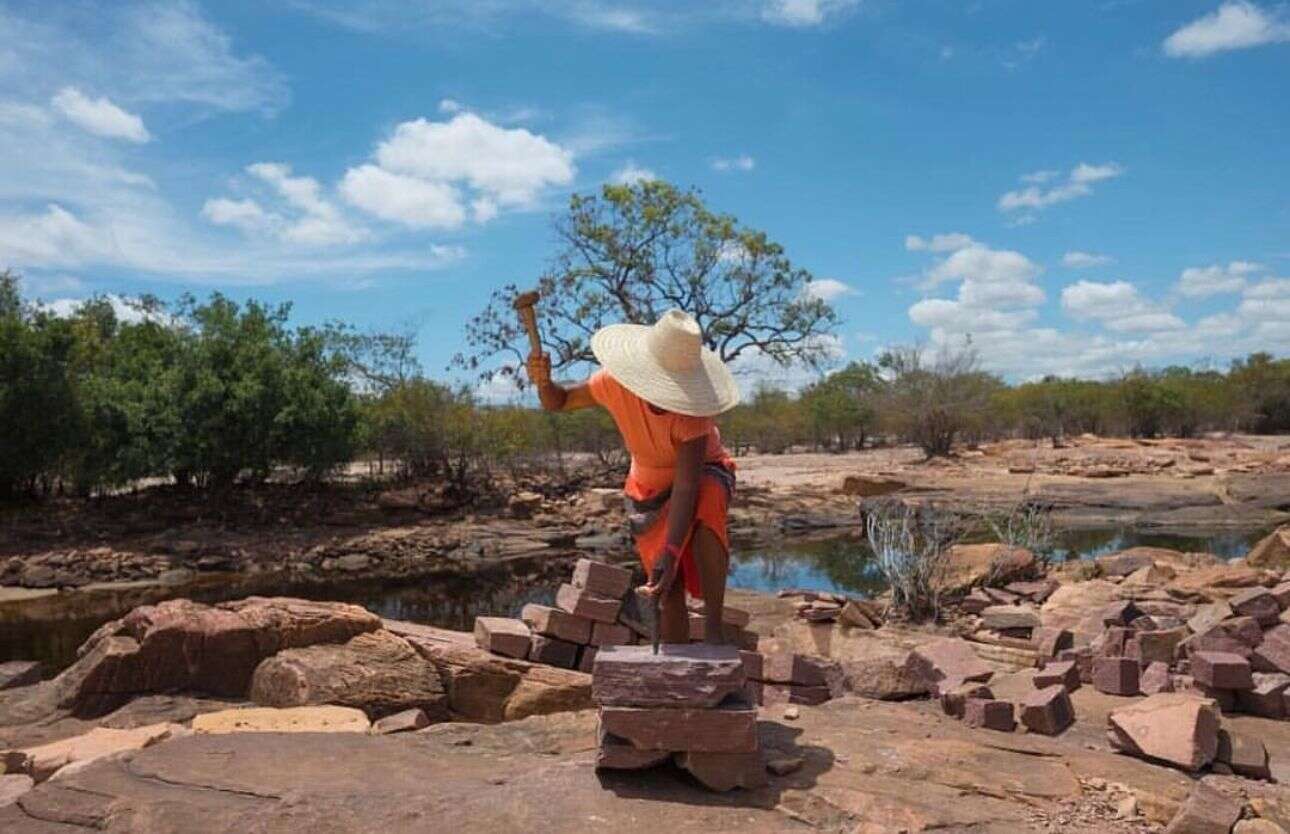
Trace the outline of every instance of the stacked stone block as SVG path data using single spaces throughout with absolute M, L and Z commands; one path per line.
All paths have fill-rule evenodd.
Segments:
M 817 705 L 842 695 L 845 689 L 845 675 L 839 663 L 830 659 L 814 655 L 795 653 L 785 640 L 769 639 L 760 641 L 757 651 L 744 651 L 740 653 L 748 681 L 746 690 L 749 700 L 754 704 L 767 706 L 789 704 Z

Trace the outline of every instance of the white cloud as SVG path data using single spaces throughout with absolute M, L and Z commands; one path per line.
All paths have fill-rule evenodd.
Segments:
M 917 235 L 907 235 L 905 239 L 905 247 L 907 251 L 952 252 L 972 245 L 976 242 L 969 236 L 963 233 L 954 232 L 934 235 L 928 240 Z
M 1246 286 L 1243 293 L 1246 299 L 1261 299 L 1290 297 L 1290 278 L 1270 278 L 1255 284 Z
M 831 278 L 821 278 L 809 282 L 804 289 L 807 295 L 827 301 L 832 301 L 842 296 L 858 294 L 856 290 L 851 286 L 839 280 Z
M 575 173 L 572 151 L 526 129 L 500 127 L 471 112 L 461 112 L 444 122 L 432 122 L 423 118 L 398 124 L 392 135 L 377 146 L 375 161 L 349 169 L 342 180 L 341 194 L 349 203 L 380 218 L 415 227 L 452 227 L 461 225 L 468 212 L 478 222 L 487 222 L 505 208 L 531 208 L 546 189 L 571 183 Z
M 1182 329 L 1186 324 L 1179 318 L 1144 298 L 1133 284 L 1123 280 L 1103 283 L 1082 280 L 1063 289 L 1061 299 L 1063 308 L 1076 319 L 1100 321 L 1107 329 L 1118 332 L 1147 332 Z
M 1202 58 L 1221 52 L 1280 42 L 1290 41 L 1290 26 L 1280 9 L 1268 11 L 1256 4 L 1245 0 L 1229 0 L 1216 10 L 1185 25 L 1171 34 L 1163 43 L 1163 51 L 1171 57 Z
M 722 172 L 737 171 L 741 171 L 745 172 L 753 170 L 756 164 L 755 159 L 747 154 L 743 154 L 730 158 L 717 158 L 712 161 L 711 166 L 714 170 Z
M 1012 250 L 997 250 L 980 243 L 974 242 L 970 245 L 956 250 L 948 257 L 938 263 L 927 272 L 926 286 L 932 286 L 955 280 L 971 280 L 979 282 L 1004 283 L 1026 283 L 1038 276 L 1042 270 L 1039 266 L 1020 253 Z
M 1081 162 L 1070 171 L 1066 179 L 1049 187 L 1043 185 L 1053 179 L 1047 176 L 1040 180 L 1033 179 L 1040 174 L 1048 175 L 1052 172 L 1040 172 L 1022 177 L 1023 181 L 1032 182 L 1027 187 L 1007 192 L 999 198 L 997 206 L 1000 211 L 1011 212 L 1022 210 L 1038 211 L 1053 205 L 1088 196 L 1093 193 L 1092 184 L 1117 177 L 1124 173 L 1124 169 L 1116 163 L 1093 165 Z
M 448 98 L 444 98 L 439 102 L 438 107 L 439 112 L 450 115 L 455 114 L 464 110 L 464 106 L 454 99 Z
M 1090 253 L 1079 251 L 1068 251 L 1063 255 L 1062 262 L 1065 267 L 1079 269 L 1108 265 L 1114 262 L 1114 258 L 1106 255 Z
M 269 234 L 286 243 L 310 246 L 322 246 L 354 244 L 370 236 L 366 229 L 346 218 L 335 204 L 323 196 L 321 186 L 313 177 L 293 176 L 291 167 L 283 163 L 253 163 L 245 168 L 246 173 L 269 186 L 273 195 L 282 203 L 280 211 L 266 211 L 253 199 L 234 200 L 226 198 L 210 199 L 203 205 L 202 216 L 214 224 L 233 226 L 245 232 Z
M 611 175 L 610 181 L 616 184 L 626 185 L 659 179 L 653 170 L 638 165 L 630 160 Z
M 1233 261 L 1225 266 L 1218 264 L 1205 267 L 1192 267 L 1184 269 L 1181 273 L 1177 288 L 1182 295 L 1194 298 L 1202 298 L 1220 294 L 1239 292 L 1245 286 L 1249 276 L 1263 270 L 1261 265 L 1244 261 Z
M 105 97 L 91 99 L 74 87 L 64 87 L 51 99 L 51 105 L 71 121 L 93 134 L 110 138 L 119 138 L 138 143 L 145 143 L 152 139 L 141 118 L 122 109 Z
M 1029 184 L 1043 184 L 1057 177 L 1061 172 L 1057 170 L 1041 170 L 1022 175 L 1019 181 Z
M 108 302 L 118 320 L 127 323 L 139 323 L 149 318 L 149 314 L 140 309 L 136 299 L 113 294 L 108 294 L 100 297 Z M 59 318 L 68 318 L 75 315 L 89 299 L 81 299 L 64 297 L 36 305 L 41 309 Z M 174 321 L 171 317 L 164 315 L 155 317 L 157 321 Z
M 825 23 L 829 18 L 845 12 L 858 5 L 859 0 L 766 0 L 762 10 L 762 19 L 773 24 L 795 27 L 814 27 Z
M 200 214 L 211 223 L 235 227 L 247 232 L 257 233 L 266 231 L 279 220 L 268 213 L 253 199 L 234 200 L 227 198 L 215 198 L 206 200 Z

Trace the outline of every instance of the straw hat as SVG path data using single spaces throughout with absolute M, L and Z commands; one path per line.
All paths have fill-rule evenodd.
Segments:
M 598 362 L 621 384 L 639 397 L 660 408 L 690 416 L 715 416 L 735 406 L 739 400 L 739 391 L 731 372 L 713 351 L 703 346 L 700 328 L 692 316 L 678 309 L 673 309 L 664 314 L 654 325 L 618 324 L 601 328 L 591 337 L 591 348 Z

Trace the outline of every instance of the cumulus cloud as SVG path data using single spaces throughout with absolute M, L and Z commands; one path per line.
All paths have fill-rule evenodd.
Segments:
M 1171 57 L 1202 58 L 1226 51 L 1248 48 L 1273 43 L 1290 41 L 1290 24 L 1280 9 L 1267 10 L 1248 0 L 1229 0 L 1216 10 L 1181 27 L 1166 38 L 1162 50 Z
M 755 159 L 747 154 L 742 154 L 735 157 L 727 158 L 717 158 L 712 161 L 711 166 L 714 170 L 721 172 L 740 171 L 745 172 L 753 170 L 756 164 Z
M 802 28 L 822 25 L 830 18 L 841 14 L 857 6 L 860 0 L 766 0 L 762 10 L 762 19 L 773 24 Z
M 61 89 L 51 100 L 51 106 L 75 124 L 95 135 L 111 138 L 118 138 L 137 143 L 147 143 L 151 137 L 140 117 L 117 106 L 105 97 L 89 98 L 76 88 L 68 86 Z
M 1108 329 L 1117 332 L 1147 332 L 1182 329 L 1186 325 L 1180 318 L 1144 298 L 1133 284 L 1122 280 L 1113 282 L 1080 281 L 1064 288 L 1061 297 L 1063 308 L 1077 320 L 1096 320 Z
M 469 215 L 479 223 L 494 218 L 501 209 L 532 207 L 546 189 L 571 183 L 575 173 L 572 151 L 526 129 L 500 127 L 471 112 L 459 112 L 448 121 L 434 122 L 421 118 L 398 125 L 391 136 L 378 145 L 372 162 L 351 168 L 343 177 L 340 192 L 349 204 L 378 217 L 413 227 L 456 228 Z
M 950 252 L 965 248 L 975 243 L 971 237 L 963 233 L 954 232 L 934 235 L 929 239 L 916 235 L 907 235 L 905 239 L 905 249 L 911 251 Z
M 804 289 L 807 295 L 827 301 L 832 301 L 842 296 L 858 294 L 856 290 L 850 285 L 834 278 L 821 278 L 809 282 Z
M 1191 267 L 1183 270 L 1177 285 L 1178 291 L 1185 296 L 1195 298 L 1202 298 L 1220 294 L 1239 292 L 1245 285 L 1250 276 L 1262 270 L 1262 265 L 1245 261 L 1233 261 L 1226 265 L 1217 264 L 1204 267 Z
M 1062 264 L 1069 268 L 1080 269 L 1108 265 L 1114 262 L 1114 258 L 1106 255 L 1090 253 L 1079 251 L 1068 251 L 1063 255 Z
M 610 177 L 610 181 L 616 184 L 627 185 L 658 179 L 656 173 L 651 169 L 637 165 L 634 161 L 629 160 L 625 165 L 615 171 Z
M 1243 294 L 1246 299 L 1258 299 L 1290 297 L 1290 278 L 1270 278 L 1255 284 L 1247 285 L 1244 289 Z
M 1031 184 L 1023 188 L 1006 192 L 998 199 L 997 208 L 1004 213 L 1023 211 L 1036 212 L 1057 204 L 1093 195 L 1093 184 L 1120 176 L 1124 173 L 1123 167 L 1114 162 L 1096 165 L 1081 162 L 1070 171 L 1064 180 L 1056 183 L 1051 176 L 1040 180 L 1033 179 L 1039 174 L 1029 174 Z M 1046 175 L 1052 172 L 1038 172 Z
M 266 210 L 254 199 L 215 198 L 206 201 L 201 212 L 202 216 L 213 224 L 231 226 L 246 232 L 269 235 L 288 243 L 310 246 L 326 246 L 356 243 L 368 237 L 368 231 L 344 216 L 337 206 L 323 195 L 321 184 L 312 177 L 293 175 L 291 167 L 285 163 L 265 162 L 246 166 L 245 173 L 270 187 L 270 194 L 281 204 L 277 211 Z

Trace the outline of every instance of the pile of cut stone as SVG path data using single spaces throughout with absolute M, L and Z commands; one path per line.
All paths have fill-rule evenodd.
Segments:
M 476 617 L 474 632 L 479 647 L 497 654 L 590 673 L 598 650 L 608 646 L 633 645 L 650 639 L 649 621 L 646 616 L 647 601 L 633 589 L 633 575 L 630 569 L 584 558 L 578 560 L 570 582 L 561 585 L 557 592 L 554 607 L 531 603 L 524 606 L 518 619 L 487 616 Z M 747 613 L 727 606 L 723 611 L 725 642 L 748 648 L 756 648 L 757 635 L 745 628 L 750 618 Z M 701 606 L 689 616 L 691 640 L 703 640 L 705 624 Z
M 737 647 L 703 644 L 664 645 L 656 655 L 650 646 L 607 646 L 600 649 L 593 664 L 592 699 L 599 709 L 597 770 L 638 770 L 673 761 L 710 789 L 723 792 L 738 787 L 755 788 L 766 784 L 767 779 L 759 748 L 756 707 L 747 698 L 744 664 Z
M 1052 629 L 1040 653 L 1040 662 L 1046 664 L 1049 658 L 1075 663 L 1082 680 L 1103 693 L 1126 696 L 1182 691 L 1194 692 L 1213 699 L 1224 712 L 1242 712 L 1274 719 L 1290 719 L 1290 581 L 1271 588 L 1257 586 L 1241 591 L 1229 599 L 1201 606 L 1187 621 L 1165 615 L 1144 613 L 1134 601 L 1118 601 L 1103 611 L 1103 632 L 1086 647 L 1073 648 L 1070 633 Z
M 757 651 L 742 651 L 748 698 L 753 703 L 766 706 L 789 704 L 818 705 L 845 693 L 845 674 L 839 662 L 821 656 L 795 653 L 784 639 L 761 639 Z
M 879 629 L 884 622 L 883 606 L 870 601 L 854 599 L 838 593 L 796 589 L 784 589 L 777 594 L 782 598 L 796 598 L 795 616 L 799 619 L 811 622 L 840 622 L 845 626 L 864 629 Z
M 988 685 L 993 673 L 990 667 L 978 658 L 963 640 L 943 639 L 920 646 L 911 652 L 908 667 L 922 679 L 931 680 L 931 693 L 939 698 L 943 711 L 948 715 L 961 719 L 969 726 L 1007 732 L 1015 730 L 1018 719 L 1031 732 L 1047 735 L 1058 735 L 1074 724 L 1075 714 L 1069 694 L 1079 688 L 1080 682 L 1074 663 L 1054 663 L 1033 677 L 1034 690 L 1017 703 L 996 698 Z

